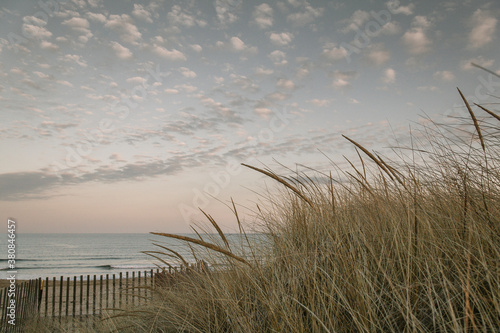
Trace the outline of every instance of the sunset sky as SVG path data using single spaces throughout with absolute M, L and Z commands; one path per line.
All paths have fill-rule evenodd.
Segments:
M 304 165 L 327 172 L 331 158 L 342 166 L 342 155 L 350 155 L 353 147 L 342 137 L 342 133 L 381 153 L 398 138 L 407 138 L 408 128 L 426 114 L 437 121 L 465 114 L 456 87 L 475 103 L 487 103 L 500 94 L 500 79 L 471 65 L 471 61 L 500 74 L 499 1 L 339 1 L 287 0 L 271 2 L 239 0 L 192 1 L 54 0 L 29 1 L 5 0 L 0 3 L 0 211 L 6 233 L 7 217 L 17 218 L 19 232 L 189 232 L 189 224 L 204 220 L 198 210 L 200 206 L 230 231 L 235 229 L 234 219 L 226 205 L 233 197 L 251 225 L 251 212 L 261 192 L 276 185 L 256 172 L 238 165 L 242 163 L 284 171 L 277 163 L 305 172 Z

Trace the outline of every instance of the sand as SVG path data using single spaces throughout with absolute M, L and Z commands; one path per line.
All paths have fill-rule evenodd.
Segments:
M 99 314 L 101 308 L 123 308 L 138 305 L 143 302 L 151 294 L 149 289 L 143 287 L 152 285 L 149 277 L 146 282 L 142 276 L 140 285 L 137 276 L 134 281 L 132 278 L 127 279 L 123 278 L 120 285 L 120 280 L 116 279 L 113 286 L 113 280 L 102 280 L 102 289 L 100 279 L 95 280 L 95 290 L 94 287 L 94 280 L 86 281 L 76 280 L 76 289 L 73 279 L 70 279 L 68 286 L 67 279 L 64 280 L 61 294 L 61 283 L 58 278 L 54 284 L 54 280 L 50 279 L 47 287 L 45 279 L 43 289 L 40 307 L 40 315 L 45 316 L 74 315 L 88 315 Z M 3 278 L 0 282 L 0 288 L 6 287 L 10 285 L 10 281 Z M 16 280 L 17 285 L 26 280 Z

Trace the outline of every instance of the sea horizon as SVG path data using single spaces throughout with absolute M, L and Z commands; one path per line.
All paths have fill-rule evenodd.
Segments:
M 145 233 L 18 233 L 16 237 L 16 278 L 21 280 L 26 279 L 80 276 L 114 274 L 155 269 L 163 263 L 142 251 L 164 251 L 152 243 L 156 243 L 169 248 L 179 253 L 188 263 L 195 263 L 196 259 L 191 252 L 190 248 L 182 241 Z M 8 279 L 7 250 L 0 254 L 0 279 Z M 180 261 L 165 255 L 165 260 L 173 266 L 179 266 Z M 7 249 L 7 237 L 0 237 L 0 248 Z M 229 239 L 238 240 L 238 234 L 226 234 Z M 198 237 L 193 233 L 178 234 L 187 236 Z M 206 235 L 215 236 L 216 234 Z

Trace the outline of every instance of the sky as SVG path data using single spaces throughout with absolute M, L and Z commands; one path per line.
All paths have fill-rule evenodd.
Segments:
M 190 225 L 206 223 L 199 207 L 215 218 L 226 231 L 235 231 L 237 223 L 228 206 L 232 197 L 249 227 L 254 221 L 255 204 L 268 189 L 272 194 L 277 185 L 241 163 L 287 172 L 280 164 L 294 170 L 308 172 L 310 167 L 326 173 L 331 168 L 330 159 L 345 167 L 342 156 L 352 154 L 353 146 L 342 137 L 342 133 L 371 149 L 384 152 L 397 139 L 407 139 L 409 127 L 419 123 L 424 115 L 437 120 L 466 115 L 457 87 L 474 103 L 491 103 L 491 95 L 499 96 L 500 79 L 471 65 L 472 62 L 500 74 L 499 2 L 495 1 L 341 1 L 297 0 L 268 1 L 232 0 L 199 1 L 147 0 L 51 0 L 31 1 L 1 0 L 0 7 L 0 216 L 7 227 L 7 217 L 16 218 L 19 232 L 190 232 Z

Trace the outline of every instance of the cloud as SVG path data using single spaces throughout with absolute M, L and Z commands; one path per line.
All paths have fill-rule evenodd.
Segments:
M 44 41 L 46 40 L 40 42 L 40 48 L 45 49 L 43 50 L 54 51 L 52 52 L 57 51 L 59 50 L 59 46 L 48 41 Z
M 246 46 L 245 44 L 240 38 L 236 37 L 231 37 L 230 39 L 230 43 L 233 50 L 237 51 L 241 51 L 245 50 Z
M 335 45 L 325 45 L 324 47 L 321 55 L 326 59 L 332 61 L 336 61 L 340 60 L 345 59 L 348 54 L 347 50 L 343 47 L 341 46 L 339 47 L 334 44 Z
M 247 54 L 255 54 L 259 51 L 257 47 L 250 46 L 245 44 L 239 37 L 234 36 L 229 39 L 229 42 L 226 46 L 224 43 L 220 43 L 217 45 L 224 47 L 228 47 L 231 51 L 236 52 L 243 52 Z
M 399 33 L 401 29 L 400 25 L 396 22 L 390 21 L 392 22 L 388 22 L 382 26 L 380 32 L 385 35 L 395 35 Z
M 365 59 L 370 63 L 379 66 L 385 63 L 390 59 L 391 55 L 389 51 L 385 48 L 383 44 L 374 44 L 366 48 L 364 55 Z
M 126 161 L 120 153 L 112 153 L 109 157 L 109 159 L 119 162 L 126 162 Z
M 138 4 L 134 4 L 134 8 L 132 12 L 132 15 L 138 19 L 145 21 L 149 23 L 152 23 L 153 21 L 151 17 L 151 12 L 150 12 L 143 7 L 145 6 Z
M 274 33 L 274 32 L 269 34 L 269 37 L 272 43 L 278 46 L 286 46 L 291 43 L 294 37 L 295 36 L 291 33 L 285 33 L 287 32 L 279 33 Z
M 416 16 L 412 23 L 412 27 L 407 31 L 405 33 L 402 38 L 407 47 L 408 52 L 414 55 L 418 55 L 426 53 L 430 50 L 432 43 L 426 34 L 427 29 L 430 27 L 431 23 L 426 17 L 422 16 Z
M 254 11 L 253 14 L 254 23 L 261 29 L 265 29 L 270 28 L 273 24 L 273 10 L 268 4 L 264 3 L 261 4 L 257 6 L 256 6 Z
M 112 41 L 111 44 L 111 46 L 116 56 L 120 59 L 124 60 L 128 60 L 132 58 L 133 57 L 133 53 L 127 48 L 123 46 L 117 42 Z
M 152 49 L 152 52 L 157 55 L 165 59 L 173 61 L 183 61 L 187 60 L 187 58 L 182 52 L 175 49 L 171 50 L 169 50 L 161 46 L 155 45 L 154 45 Z
M 261 66 L 259 67 L 257 67 L 254 72 L 255 72 L 255 74 L 259 76 L 263 76 L 272 75 L 274 72 L 274 70 L 265 68 Z
M 179 92 L 179 90 L 177 89 L 176 89 L 169 88 L 165 89 L 165 92 L 168 94 L 178 94 Z
M 286 65 L 288 62 L 286 59 L 286 54 L 282 51 L 278 50 L 274 50 L 276 51 L 271 52 L 268 56 L 273 62 L 276 66 Z
M 40 171 L 8 173 L 0 174 L 0 200 L 11 201 L 35 199 L 46 199 L 53 196 L 53 189 L 58 187 L 88 183 L 92 182 L 113 183 L 121 181 L 140 180 L 147 178 L 152 178 L 163 175 L 173 175 L 182 170 L 184 165 L 189 166 L 194 164 L 192 159 L 188 159 L 184 156 L 180 156 L 164 161 L 160 159 L 154 159 L 147 161 L 126 164 L 119 167 L 113 168 L 108 165 L 104 167 L 99 167 L 95 171 L 84 173 L 78 176 L 69 172 L 69 170 L 62 170 L 59 177 L 53 174 L 53 170 L 49 167 Z
M 259 86 L 246 76 L 234 74 L 230 74 L 231 83 L 235 86 L 246 92 L 250 93 L 254 93 L 259 91 Z
M 27 38 L 40 39 L 44 39 L 52 37 L 52 33 L 43 27 L 24 23 L 22 27 L 23 33 L 23 35 L 29 37 Z
M 277 88 L 279 88 L 285 90 L 294 90 L 296 86 L 295 85 L 293 81 L 288 79 L 279 79 L 276 84 Z
M 84 61 L 80 55 L 72 54 L 67 54 L 58 58 L 61 60 L 67 62 L 73 62 L 81 66 L 82 67 L 87 67 L 87 64 L 85 60 Z
M 415 5 L 414 3 L 411 3 L 406 6 L 399 6 L 400 2 L 399 0 L 393 0 L 386 2 L 386 6 L 392 10 L 390 11 L 394 14 L 401 14 L 406 15 L 408 16 L 413 14 L 414 13 Z
M 243 0 L 216 0 L 215 3 L 216 14 L 219 21 L 223 25 L 234 23 L 238 18 L 238 13 L 241 9 Z
M 173 5 L 171 11 L 167 15 L 167 19 L 169 23 L 175 26 L 182 26 L 190 28 L 196 25 L 203 27 L 206 25 L 206 21 L 196 19 L 195 16 L 188 13 L 179 5 Z
M 357 29 L 361 29 L 361 26 L 369 20 L 370 20 L 370 13 L 366 11 L 360 10 L 356 10 L 350 18 L 344 21 L 349 24 L 344 28 L 341 30 L 343 33 L 347 33 L 351 31 L 356 31 Z
M 260 116 L 266 119 L 267 119 L 272 112 L 272 110 L 268 108 L 264 107 L 254 107 L 254 112 L 255 112 Z
M 184 67 L 179 68 L 179 69 L 182 75 L 187 78 L 196 78 L 197 76 L 197 74 L 193 71 L 185 67 Z
M 198 90 L 199 89 L 195 86 L 187 84 L 182 84 L 178 85 L 175 85 L 174 88 L 182 90 L 187 93 L 192 93 Z
M 490 68 L 494 64 L 495 60 L 493 59 L 487 59 L 481 56 L 477 56 L 479 57 L 472 58 L 461 62 L 461 68 L 464 70 L 477 70 L 477 68 L 471 65 L 474 63 L 486 68 Z
M 23 23 L 33 25 L 42 27 L 46 25 L 47 25 L 47 23 L 46 21 L 34 16 L 27 16 L 23 17 Z
M 440 80 L 443 81 L 453 81 L 455 77 L 453 73 L 450 71 L 438 71 L 433 74 L 434 79 Z
M 60 184 L 60 179 L 56 176 L 40 172 L 19 172 L 15 173 L 8 173 L 0 174 L 0 200 L 12 201 L 26 199 L 31 197 L 38 198 L 38 194 L 43 191 L 51 188 L 59 184 Z
M 479 9 L 477 9 L 472 16 L 470 21 L 473 27 L 468 37 L 469 41 L 469 47 L 474 49 L 482 47 L 487 44 L 491 42 L 494 38 L 496 27 L 498 20 L 489 12 Z
M 138 30 L 132 19 L 129 15 L 124 14 L 120 15 L 110 15 L 107 21 L 104 26 L 107 28 L 112 30 L 119 34 L 122 41 L 130 44 L 137 45 L 139 40 L 142 38 L 142 34 Z
M 106 21 L 106 16 L 100 13 L 98 13 L 88 12 L 86 15 L 90 20 L 101 23 L 105 23 Z
M 396 80 L 396 72 L 395 70 L 391 68 L 387 68 L 384 72 L 383 76 L 382 77 L 382 81 L 387 84 L 391 84 L 395 82 Z
M 351 81 L 357 78 L 359 74 L 355 71 L 340 71 L 336 70 L 333 74 L 333 82 L 332 82 L 334 89 L 338 90 L 342 90 L 350 87 L 351 85 Z
M 87 19 L 78 17 L 73 17 L 73 18 L 63 21 L 61 24 L 69 27 L 74 30 L 79 31 L 83 29 L 88 29 L 90 25 Z
M 194 45 L 190 45 L 191 49 L 192 49 L 196 52 L 198 53 L 202 52 L 203 48 L 198 44 L 192 44 Z
M 417 90 L 422 91 L 438 91 L 439 89 L 438 87 L 434 86 L 419 86 L 418 85 Z
M 308 100 L 307 102 L 317 107 L 325 107 L 330 105 L 331 104 L 331 100 L 329 99 L 311 99 L 313 100 Z
M 147 80 L 146 78 L 142 77 L 132 77 L 125 80 L 127 81 L 125 82 L 137 85 L 140 85 L 146 82 Z
M 315 21 L 315 20 L 323 15 L 324 9 L 322 8 L 314 8 L 306 1 L 302 7 L 299 12 L 290 14 L 287 17 L 287 21 L 292 23 L 295 26 L 304 26 Z

